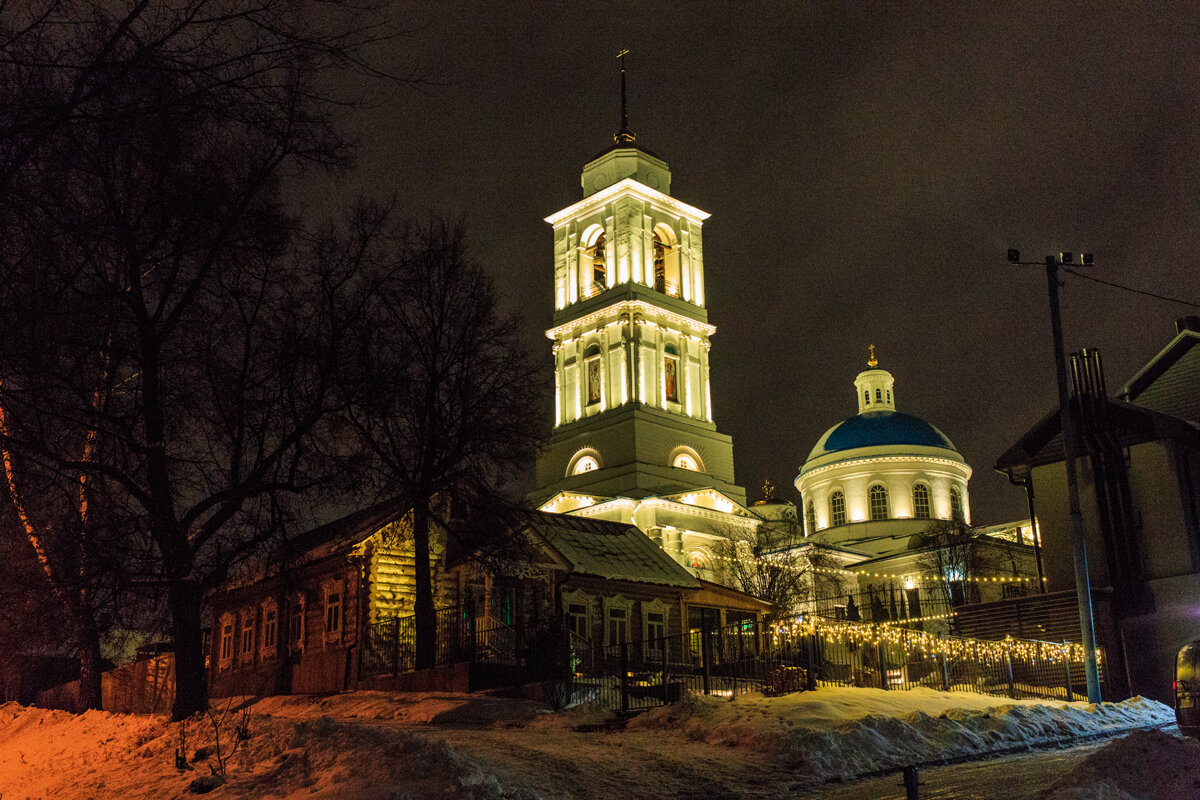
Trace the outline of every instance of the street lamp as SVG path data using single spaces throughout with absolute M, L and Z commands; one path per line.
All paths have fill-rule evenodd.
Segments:
M 1054 353 L 1069 503 L 1069 527 L 1073 548 L 1075 576 L 1082 642 L 1085 655 L 1085 670 L 1088 698 L 1091 703 L 1101 702 L 1086 546 L 1084 538 L 1075 461 L 1075 437 L 1073 416 L 1068 392 L 1058 292 L 1059 285 L 1058 270 L 1060 266 L 1070 266 L 1076 263 L 1073 253 L 1063 252 L 1057 256 L 1047 255 L 1044 261 L 1048 283 Z M 1017 249 L 1008 249 L 1007 260 L 1014 264 L 1036 266 L 1040 263 L 1022 261 Z M 1085 253 L 1080 256 L 1079 265 L 1090 266 L 1093 262 L 1093 254 Z

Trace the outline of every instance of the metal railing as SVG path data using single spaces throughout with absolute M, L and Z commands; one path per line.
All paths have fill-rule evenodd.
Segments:
M 590 702 L 606 708 L 626 710 L 671 703 L 689 692 L 729 696 L 751 691 L 782 693 L 831 686 L 852 686 L 902 690 L 923 686 L 948 691 L 971 691 L 1016 698 L 1084 699 L 1082 649 L 1074 644 L 1012 639 L 992 641 L 939 636 L 893 624 L 874 624 L 802 616 L 695 630 L 651 640 L 594 646 L 568 630 L 561 615 L 527 627 L 477 620 L 457 607 L 438 611 L 435 665 L 466 662 L 516 666 L 515 681 L 545 683 L 547 693 L 565 702 Z M 364 676 L 405 672 L 415 669 L 415 629 L 413 617 L 387 619 L 370 626 L 361 652 L 360 673 Z
M 584 649 L 571 654 L 571 673 L 562 679 L 572 681 L 572 698 L 608 708 L 626 710 L 669 703 L 690 692 L 728 696 L 753 691 L 780 693 L 830 686 L 852 686 L 902 690 L 923 686 L 946 691 L 971 691 L 1016 698 L 1084 699 L 1082 653 L 1077 645 L 1010 639 L 993 642 L 932 635 L 892 626 L 795 618 L 760 624 L 748 623 L 666 637 L 652 643 L 625 643 Z

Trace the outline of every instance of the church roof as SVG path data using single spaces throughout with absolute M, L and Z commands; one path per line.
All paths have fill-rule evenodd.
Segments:
M 958 452 L 949 438 L 933 425 L 917 417 L 901 412 L 888 410 L 860 413 L 830 428 L 820 439 L 809 454 L 807 461 L 832 453 L 867 447 L 891 445 L 909 445 L 942 448 Z

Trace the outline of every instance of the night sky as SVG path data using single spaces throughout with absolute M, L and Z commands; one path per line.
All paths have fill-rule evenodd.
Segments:
M 940 426 L 976 471 L 970 487 L 974 522 L 989 524 L 1025 516 L 1024 494 L 991 469 L 994 459 L 1056 404 L 1044 270 L 1006 264 L 1008 246 L 1034 261 L 1061 250 L 1094 252 L 1096 277 L 1200 303 L 1200 158 L 1200 4 L 790 3 L 436 3 L 396 4 L 395 16 L 411 32 L 378 53 L 387 68 L 424 77 L 422 86 L 371 88 L 378 106 L 350 117 L 361 144 L 359 165 L 328 197 L 395 193 L 410 214 L 438 213 L 464 222 L 476 254 L 496 275 L 506 306 L 525 315 L 531 346 L 551 364 L 552 232 L 542 218 L 580 199 L 580 168 L 609 146 L 619 123 L 617 50 L 629 48 L 630 125 L 640 145 L 670 163 L 673 195 L 712 214 L 704 230 L 707 299 L 713 336 L 713 396 L 717 426 L 734 439 L 737 478 L 754 499 L 765 475 L 795 501 L 794 475 L 823 430 L 857 411 L 852 383 L 872 342 L 895 379 L 898 408 Z M 1175 318 L 1200 311 L 1066 276 L 1063 316 L 1067 348 L 1099 347 L 1113 393 L 1173 336 Z

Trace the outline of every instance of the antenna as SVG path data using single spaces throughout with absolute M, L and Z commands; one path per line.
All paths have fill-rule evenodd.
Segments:
M 623 49 L 616 55 L 620 62 L 621 88 L 621 128 L 614 136 L 614 141 L 619 144 L 635 142 L 636 137 L 628 128 L 628 121 L 626 91 L 626 81 L 625 58 L 629 53 L 629 49 Z

